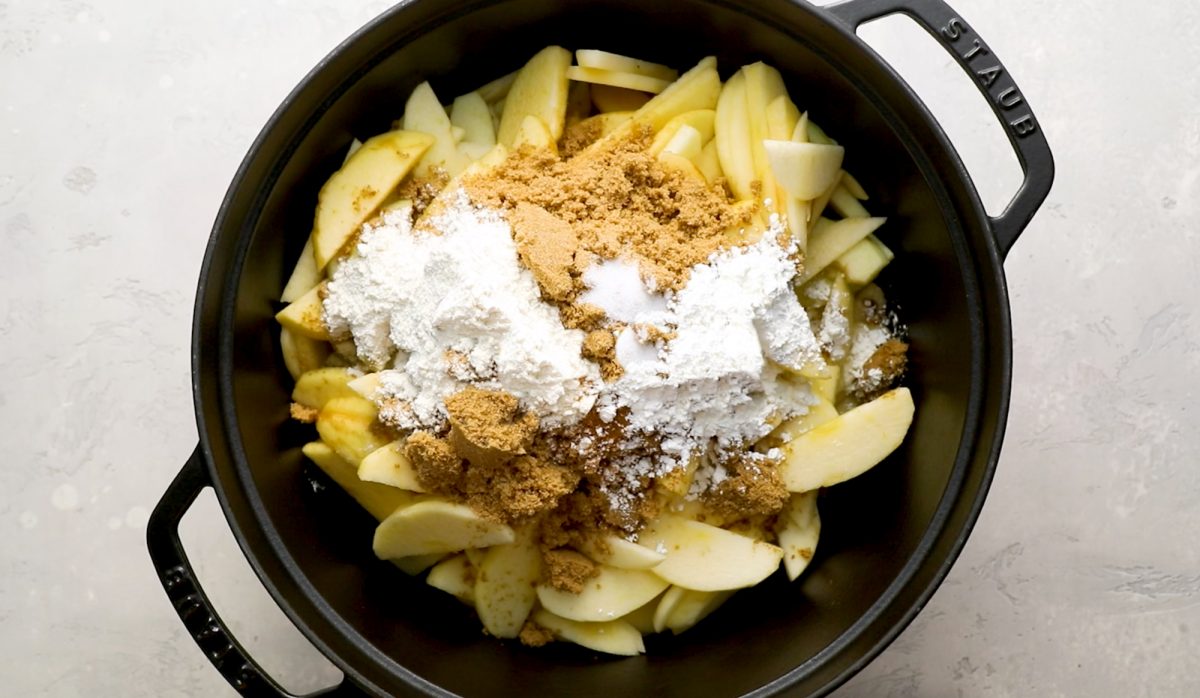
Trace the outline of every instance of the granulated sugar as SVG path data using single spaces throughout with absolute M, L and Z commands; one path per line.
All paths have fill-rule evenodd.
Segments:
M 590 411 L 601 383 L 598 367 L 580 356 L 585 333 L 563 328 L 555 309 L 539 300 L 539 288 L 531 273 L 520 265 L 509 225 L 498 213 L 474 207 L 460 191 L 440 215 L 416 231 L 405 214 L 388 213 L 380 224 L 365 227 L 355 252 L 333 274 L 324 303 L 325 321 L 332 333 L 351 333 L 362 362 L 383 370 L 376 398 L 382 420 L 403 429 L 441 429 L 446 423 L 445 398 L 469 386 L 511 393 L 547 427 L 572 425 Z

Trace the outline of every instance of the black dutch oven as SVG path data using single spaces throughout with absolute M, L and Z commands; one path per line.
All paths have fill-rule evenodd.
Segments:
M 949 570 L 979 513 L 997 462 L 1009 401 L 1011 358 L 1010 319 L 1002 260 L 1047 194 L 1053 178 L 1053 159 L 1037 122 L 1011 78 L 975 31 L 941 0 L 854 0 L 825 8 L 778 0 L 480 0 L 476 2 L 409 0 L 374 20 L 323 60 L 279 107 L 246 156 L 220 209 L 203 264 L 195 305 L 192 381 L 201 443 L 157 506 L 147 530 L 150 553 L 168 595 L 195 640 L 233 688 L 250 695 L 286 695 L 232 639 L 198 584 L 180 543 L 176 525 L 202 488 L 213 487 L 240 546 L 268 591 L 300 630 L 346 674 L 335 695 L 433 694 L 437 695 L 716 696 L 828 693 L 869 662 L 913 619 Z M 880 280 L 911 326 L 911 384 L 917 403 L 916 421 L 903 447 L 874 471 L 822 495 L 823 535 L 816 558 L 803 579 L 790 585 L 780 574 L 734 598 L 706 621 L 679 637 L 650 638 L 647 656 L 625 659 L 601 658 L 565 645 L 535 651 L 483 636 L 473 612 L 371 555 L 372 520 L 331 484 L 303 460 L 299 447 L 312 434 L 286 417 L 291 382 L 283 368 L 273 316 L 284 280 L 310 229 L 317 189 L 339 165 L 350 139 L 385 131 L 415 84 L 429 78 L 442 95 L 458 94 L 516 68 L 548 43 L 623 52 L 682 67 L 715 53 L 725 74 L 745 63 L 765 59 L 784 73 L 798 104 L 847 146 L 847 167 L 865 181 L 874 211 L 890 217 L 884 235 L 898 255 Z M 988 217 L 953 146 L 924 106 L 895 73 L 853 32 L 860 23 L 895 12 L 912 16 L 978 81 L 1024 167 L 1024 183 L 1002 216 Z

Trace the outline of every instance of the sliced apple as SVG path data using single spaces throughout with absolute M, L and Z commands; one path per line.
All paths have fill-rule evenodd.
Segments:
M 690 160 L 694 163 L 699 160 L 704 143 L 704 139 L 700 131 L 690 125 L 684 124 L 678 128 L 672 137 L 663 148 L 661 152 L 675 154 Z
M 635 111 L 645 105 L 653 97 L 651 93 L 599 83 L 572 82 L 572 89 L 578 86 L 590 93 L 590 103 L 595 106 L 596 110 L 602 113 L 629 111 Z
M 364 457 L 386 443 L 372 428 L 377 416 L 377 409 L 374 403 L 357 396 L 332 398 L 322 407 L 317 419 L 317 430 L 324 442 L 334 449 L 340 456 L 353 464 L 356 468 Z
M 713 182 L 718 178 L 724 176 L 720 163 L 719 156 L 715 140 L 710 140 L 703 148 L 699 159 L 696 164 L 697 167 L 709 183 Z
M 766 114 L 766 138 L 780 140 L 790 140 L 802 115 L 787 94 L 778 94 L 767 107 Z
M 840 215 L 846 218 L 865 218 L 870 217 L 869 213 L 859 200 L 853 196 L 843 181 L 841 185 L 836 188 L 830 199 L 829 205 Z
M 762 144 L 771 168 L 781 187 L 790 195 L 803 200 L 810 200 L 819 196 L 833 184 L 840 175 L 844 152 L 843 147 L 767 139 Z
M 354 465 L 342 458 L 328 445 L 319 441 L 307 443 L 301 451 L 377 520 L 383 520 L 399 509 L 409 505 L 416 501 L 416 496 L 398 489 L 374 483 L 367 483 L 358 479 Z
M 697 131 L 700 135 L 701 144 L 707 144 L 714 138 L 716 111 L 708 109 L 686 112 L 675 117 L 665 124 L 662 129 L 657 132 L 653 141 L 648 149 L 649 154 L 655 155 L 662 151 L 682 126 L 686 125 Z
M 801 251 L 806 253 L 808 241 L 808 220 L 811 214 L 811 203 L 786 194 L 780 186 L 780 190 L 785 202 L 785 214 L 788 227 Z
M 479 88 L 475 91 L 490 105 L 502 101 L 506 98 L 520 71 L 516 70 L 493 80 Z
M 313 245 L 311 235 L 306 243 L 281 295 L 280 300 L 286 303 L 291 303 L 316 286 L 321 282 L 322 276 L 316 265 L 316 261 L 313 255 Z
M 662 594 L 656 607 L 652 622 L 652 626 L 653 632 L 658 633 L 663 631 L 666 627 L 666 621 L 668 617 L 675 608 L 687 590 L 677 586 L 671 586 Z
M 784 550 L 783 564 L 790 581 L 797 579 L 807 567 L 815 553 L 819 537 L 821 526 L 817 505 L 817 491 L 793 494 L 778 518 L 777 523 L 777 536 L 779 544 Z
M 536 116 L 549 129 L 552 140 L 556 142 L 561 136 L 564 126 L 569 84 L 567 72 L 571 62 L 571 52 L 557 46 L 549 46 L 532 57 L 519 72 L 506 97 L 497 135 L 497 142 L 509 147 L 514 146 L 526 116 Z
M 356 392 L 349 388 L 349 383 L 358 375 L 356 371 L 346 368 L 320 368 L 302 374 L 297 381 L 292 393 L 292 401 L 320 410 L 331 399 L 341 397 L 351 397 L 356 396 Z
M 275 317 L 280 325 L 297 335 L 317 340 L 327 340 L 331 337 L 324 321 L 323 301 L 321 295 L 324 283 L 313 288 L 278 312 Z
M 767 577 L 779 566 L 783 551 L 776 546 L 734 533 L 703 523 L 665 514 L 639 534 L 639 544 L 666 555 L 666 559 L 654 568 L 653 573 L 672 584 L 701 591 L 718 591 L 753 586 Z
M 767 118 L 770 104 L 779 97 L 788 95 L 780 71 L 760 61 L 743 67 L 742 71 L 746 77 L 745 83 L 748 120 L 756 175 L 761 184 L 762 189 L 761 196 L 764 200 L 771 199 L 770 209 L 780 211 L 783 207 L 783 202 L 777 201 L 777 183 L 763 146 L 763 140 L 769 138 Z
M 363 142 L 356 138 L 353 138 L 349 146 L 346 154 L 343 160 L 343 165 L 363 146 Z
M 403 453 L 404 440 L 400 439 L 382 446 L 364 457 L 358 467 L 358 477 L 364 481 L 375 482 L 414 492 L 427 492 L 422 485 L 411 462 Z
M 475 606 L 484 627 L 492 635 L 499 638 L 514 638 L 518 636 L 526 620 L 538 599 L 534 586 L 540 574 L 541 557 L 537 544 L 527 529 L 521 533 L 513 543 L 489 547 L 479 569 L 475 586 Z
M 513 144 L 513 148 L 529 147 L 537 150 L 545 149 L 557 153 L 556 141 L 552 136 L 547 126 L 537 116 L 527 115 L 522 122 L 521 127 Z
M 468 142 L 459 143 L 458 149 L 468 161 L 472 163 L 485 157 L 492 147 L 484 144 Z
M 575 66 L 567 68 L 567 76 L 569 80 L 609 86 L 653 94 L 662 93 L 672 82 L 633 73 L 620 72 Z
M 609 112 L 591 116 L 584 120 L 581 124 L 589 125 L 593 123 L 597 124 L 597 129 L 601 137 L 606 136 L 619 128 L 625 123 L 629 121 L 634 112 Z
M 834 222 L 822 217 L 810 234 L 806 254 L 804 271 L 799 280 L 802 283 L 814 277 L 855 245 L 877 230 L 887 220 L 883 218 L 849 218 Z
M 354 394 L 369 400 L 373 400 L 377 392 L 382 380 L 382 375 L 377 372 L 363 374 L 357 371 L 347 385 Z
M 674 634 L 678 634 L 690 628 L 717 609 L 735 593 L 731 590 L 721 591 L 707 591 L 685 590 L 681 589 L 681 593 L 666 616 L 663 621 L 664 629 L 669 630 Z
M 453 553 L 469 548 L 481 548 L 512 543 L 515 538 L 513 530 L 504 524 L 485 519 L 468 506 L 435 499 L 427 499 L 400 509 L 384 519 L 376 529 L 373 544 L 374 553 L 382 560 L 438 553 Z
M 838 388 L 841 383 L 842 366 L 838 363 L 830 363 L 826 365 L 827 374 L 817 378 L 809 379 L 814 393 L 829 403 L 834 403 L 837 399 Z M 836 410 L 833 415 L 836 416 Z
M 446 557 L 444 554 L 428 554 L 395 559 L 391 561 L 394 565 L 402 571 L 411 576 L 415 576 L 430 568 Z
M 475 606 L 476 572 L 465 555 L 458 554 L 445 559 L 433 566 L 425 580 L 429 585 L 452 595 L 469 605 Z
M 788 491 L 804 492 L 834 485 L 862 474 L 883 460 L 901 444 L 912 422 L 914 407 L 910 391 L 906 388 L 897 388 L 801 435 L 782 447 L 785 452 L 785 459 L 779 471 Z
M 878 275 L 894 258 L 894 253 L 880 240 L 873 234 L 868 236 L 838 257 L 835 263 L 843 272 L 849 285 L 854 288 L 860 288 L 872 282 Z
M 623 569 L 605 565 L 601 565 L 596 576 L 586 581 L 582 592 L 574 594 L 542 584 L 537 587 L 538 598 L 544 608 L 564 618 L 585 622 L 600 622 L 620 618 L 643 605 L 667 588 L 669 583 L 649 571 Z
M 489 108 L 483 97 L 477 91 L 467 93 L 456 98 L 451 106 L 450 121 L 453 126 L 463 130 L 462 142 L 490 148 L 496 143 L 495 132 Z
M 665 559 L 665 555 L 649 549 L 614 535 L 608 534 L 603 536 L 598 540 L 588 540 L 582 547 L 580 551 L 596 562 L 614 567 L 625 569 L 644 570 L 653 568 Z
M 304 373 L 322 367 L 330 354 L 330 346 L 325 342 L 298 335 L 283 327 L 280 332 L 280 342 L 284 365 L 294 380 Z
M 741 200 L 753 200 L 753 182 L 757 181 L 745 91 L 745 74 L 739 71 L 727 81 L 721 90 L 716 109 L 715 140 L 722 170 L 734 196 Z
M 665 166 L 671 169 L 678 171 L 691 178 L 703 183 L 708 182 L 704 176 L 695 165 L 692 161 L 685 157 L 664 151 L 658 155 L 656 159 Z
M 645 124 L 655 132 L 660 130 L 672 119 L 680 114 L 694 110 L 715 109 L 721 90 L 721 81 L 716 69 L 716 58 L 711 56 L 703 59 L 634 113 L 630 121 L 616 129 L 591 147 L 599 147 L 599 144 L 622 136 L 630 131 L 633 123 Z
M 654 634 L 654 618 L 661 596 L 652 599 L 646 604 L 623 617 L 619 620 L 629 623 L 643 635 Z
M 557 638 L 603 653 L 622 656 L 635 656 L 645 652 L 642 635 L 630 624 L 622 620 L 593 623 L 573 621 L 559 616 L 545 609 L 539 609 L 533 613 L 533 619 L 536 624 L 548 630 Z
M 325 184 L 319 194 L 313 234 L 313 252 L 318 270 L 323 270 L 341 251 L 392 192 L 434 143 L 433 137 L 423 133 L 407 131 L 393 131 L 372 138 L 365 142 Z
M 820 394 L 816 394 L 816 403 L 810 405 L 806 413 L 786 420 L 778 426 L 763 440 L 763 444 L 772 447 L 777 447 L 793 440 L 817 427 L 838 417 L 838 413 L 832 401 Z
M 848 172 L 843 171 L 842 176 L 842 184 L 851 194 L 855 198 L 861 201 L 869 200 L 869 196 L 862 184 L 852 175 Z
M 659 79 L 670 82 L 676 80 L 679 76 L 678 71 L 668 66 L 650 62 L 600 50 L 581 49 L 575 52 L 575 59 L 580 67 L 637 74 Z
M 415 175 L 419 177 L 428 177 L 434 167 L 440 168 L 452 177 L 456 175 L 464 169 L 467 163 L 458 150 L 451 120 L 428 82 L 421 82 L 411 93 L 406 103 L 403 121 L 403 128 L 408 131 L 426 133 L 434 138 L 434 142 L 421 159 L 415 170 Z
M 592 112 L 592 85 L 586 83 L 571 81 L 568 88 L 567 105 L 564 119 L 565 127 L 569 127 L 587 118 Z

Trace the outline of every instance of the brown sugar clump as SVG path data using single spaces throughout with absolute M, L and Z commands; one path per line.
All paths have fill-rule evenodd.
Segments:
M 558 145 L 559 153 L 564 159 L 568 159 L 581 152 L 594 143 L 603 135 L 601 123 L 597 120 L 584 119 L 566 127 Z
M 578 240 L 571 226 L 539 206 L 521 202 L 508 214 L 520 260 L 531 271 L 545 298 L 554 301 L 568 301 L 575 295 L 575 282 L 571 275 Z
M 599 574 L 599 567 L 590 559 L 578 552 L 566 549 L 544 550 L 542 554 L 543 568 L 542 576 L 545 583 L 554 588 L 569 593 L 578 594 L 583 591 L 585 583 Z
M 541 647 L 554 641 L 555 638 L 552 632 L 531 620 L 527 620 L 519 634 L 519 639 L 522 644 L 529 647 Z
M 455 451 L 448 441 L 423 431 L 418 431 L 409 436 L 405 443 L 404 453 L 413 465 L 419 482 L 428 490 L 434 492 L 452 490 L 457 487 L 463 471 L 463 460 Z
M 521 411 L 516 397 L 508 393 L 467 388 L 447 398 L 445 404 L 451 428 L 448 439 L 458 454 L 477 466 L 495 466 L 525 452 L 538 431 L 538 418 L 534 414 Z
M 593 330 L 586 335 L 582 348 L 582 356 L 599 364 L 602 378 L 608 382 L 615 381 L 623 375 L 624 370 L 616 358 L 616 338 L 611 330 L 605 329 L 601 330 Z
M 291 402 L 289 410 L 291 418 L 303 423 L 314 423 L 319 415 L 320 409 L 295 402 Z
M 419 217 L 443 189 L 450 179 L 447 173 L 441 167 L 433 167 L 426 177 L 420 178 L 414 177 L 405 179 L 392 196 L 393 200 L 401 200 L 406 199 L 412 201 L 414 219 Z
M 881 382 L 884 386 L 889 385 L 903 374 L 907 366 L 907 355 L 908 345 L 899 339 L 891 338 L 878 347 L 874 353 L 863 365 L 864 373 L 876 370 L 880 371 L 884 377 Z
M 790 495 L 779 474 L 775 463 L 749 460 L 744 458 L 735 458 L 724 464 L 729 476 L 704 495 L 704 503 L 720 520 L 730 521 L 759 516 L 773 516 L 783 509 Z
M 463 477 L 460 492 L 466 503 L 483 515 L 509 523 L 522 521 L 554 507 L 560 499 L 574 490 L 579 478 L 567 468 L 528 456 L 521 456 L 503 464 L 483 465 L 469 464 Z

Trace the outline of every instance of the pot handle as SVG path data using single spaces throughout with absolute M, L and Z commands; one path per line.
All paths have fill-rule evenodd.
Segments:
M 198 445 L 155 508 L 147 524 L 147 543 L 150 555 L 166 594 L 191 636 L 214 666 L 237 692 L 249 696 L 297 698 L 274 682 L 248 654 L 232 635 L 201 588 L 184 550 L 178 532 L 179 523 L 204 488 L 211 486 L 202 447 Z M 362 692 L 344 678 L 341 684 L 309 696 L 363 696 Z
M 1024 179 L 1017 193 L 1003 212 L 989 221 L 1001 256 L 1005 257 L 1048 195 L 1054 179 L 1055 164 L 1045 136 L 1031 109 L 1010 74 L 980 36 L 944 0 L 846 0 L 824 8 L 854 31 L 865 22 L 900 12 L 913 19 L 938 41 L 973 78 L 1003 127 L 1023 171 Z

